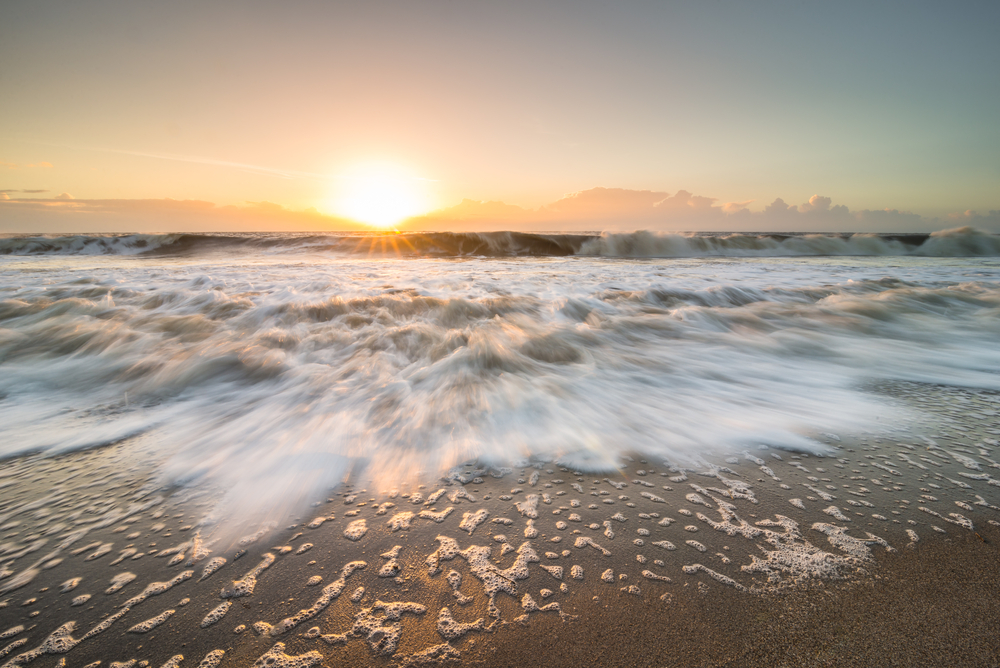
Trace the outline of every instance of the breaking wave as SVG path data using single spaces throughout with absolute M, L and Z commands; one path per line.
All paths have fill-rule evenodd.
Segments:
M 871 256 L 979 257 L 1000 256 L 1000 236 L 967 227 L 929 233 L 887 234 L 670 233 L 643 231 L 628 233 L 578 234 L 546 234 L 519 232 L 452 232 L 377 234 L 137 234 L 126 235 L 12 236 L 0 238 L 0 255 L 139 255 L 150 256 L 245 252 L 272 253 L 330 253 L 350 255 L 417 257 L 536 257 L 589 256 L 633 258 Z

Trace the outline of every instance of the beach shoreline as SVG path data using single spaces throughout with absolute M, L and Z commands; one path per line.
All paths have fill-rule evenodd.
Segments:
M 234 543 L 213 538 L 212 527 L 199 523 L 220 490 L 161 486 L 152 475 L 129 467 L 129 442 L 52 457 L 31 456 L 5 462 L 3 519 L 7 576 L 0 580 L 0 631 L 25 627 L 0 643 L 0 649 L 27 639 L 0 659 L 3 666 L 56 666 L 60 655 L 29 653 L 70 620 L 74 642 L 107 626 L 71 647 L 67 665 L 119 664 L 160 666 L 183 654 L 182 668 L 222 655 L 223 665 L 248 666 L 266 656 L 282 665 L 417 665 L 452 660 L 469 665 L 733 666 L 922 665 L 948 656 L 952 665 L 990 666 L 999 652 L 992 624 L 1000 608 L 1000 488 L 989 473 L 971 473 L 970 457 L 991 462 L 997 426 L 991 421 L 947 427 L 947 416 L 993 402 L 992 394 L 928 387 L 908 399 L 931 407 L 918 424 L 853 436 L 826 435 L 831 457 L 759 447 L 717 462 L 685 467 L 628 456 L 617 473 L 594 475 L 539 461 L 522 468 L 498 469 L 469 462 L 443 478 L 383 489 L 362 478 L 345 481 L 305 513 L 264 523 L 259 531 Z M 115 574 L 135 575 L 112 593 L 104 593 Z M 12 586 L 32 562 L 36 571 L 25 585 Z M 168 587 L 134 603 L 153 581 Z M 92 597 L 76 607 L 69 602 L 84 592 Z M 13 549 L 25 543 L 34 551 L 19 556 Z M 62 593 L 73 577 L 82 581 Z

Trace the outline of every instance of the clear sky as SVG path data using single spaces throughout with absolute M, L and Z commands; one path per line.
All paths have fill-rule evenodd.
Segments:
M 1000 227 L 1000 2 L 824 2 L 699 0 L 688 2 L 493 1 L 239 2 L 62 2 L 5 0 L 0 14 L 0 231 L 50 231 L 103 224 L 101 210 L 125 227 L 145 224 L 137 212 L 158 210 L 157 226 L 219 226 L 221 211 L 282 219 L 284 226 L 331 224 L 323 214 L 383 220 L 455 206 L 463 200 L 502 202 L 544 212 L 535 216 L 553 220 L 551 205 L 570 193 L 605 187 L 709 198 L 715 210 L 761 212 L 778 198 L 797 208 L 816 194 L 853 212 L 899 209 L 927 220 L 964 218 Z M 628 221 L 655 227 L 686 222 L 640 215 Z M 70 214 L 69 197 L 94 214 L 81 223 Z M 469 219 L 518 219 L 479 212 Z

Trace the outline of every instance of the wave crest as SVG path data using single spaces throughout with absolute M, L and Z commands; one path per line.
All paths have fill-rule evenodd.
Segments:
M 649 232 L 609 233 L 587 240 L 578 251 L 579 255 L 646 258 L 695 257 L 868 256 L 928 256 L 935 257 L 1000 256 L 1000 237 L 968 227 L 926 234 L 889 234 L 859 233 L 847 235 L 825 234 L 746 234 L 705 235 Z
M 900 256 L 967 257 L 1000 256 L 1000 236 L 967 227 L 929 233 L 893 234 L 682 233 L 643 231 L 627 233 L 581 234 L 547 234 L 505 231 L 497 232 L 453 232 L 374 234 L 160 234 L 44 236 L 0 238 L 0 255 L 191 255 L 217 252 L 280 253 L 319 253 L 411 257 L 559 257 L 570 256 L 647 258 L 834 256 Z

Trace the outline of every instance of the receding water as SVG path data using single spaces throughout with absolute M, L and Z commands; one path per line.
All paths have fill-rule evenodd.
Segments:
M 226 489 L 228 494 L 206 514 L 255 522 L 272 513 L 304 506 L 359 467 L 391 480 L 434 475 L 468 459 L 506 467 L 536 457 L 587 471 L 613 470 L 623 452 L 645 453 L 682 464 L 707 454 L 726 455 L 762 443 L 807 452 L 823 452 L 817 434 L 864 428 L 902 413 L 863 390 L 870 383 L 889 379 L 1000 390 L 1000 260 L 996 257 L 926 257 L 913 251 L 934 244 L 983 251 L 997 238 L 969 232 L 916 239 L 812 237 L 634 235 L 543 237 L 550 246 L 588 254 L 513 257 L 519 246 L 485 256 L 457 256 L 454 247 L 428 257 L 429 246 L 378 237 L 261 236 L 219 237 L 89 237 L 4 241 L 10 254 L 0 259 L 0 455 L 88 448 L 144 433 L 134 444 L 136 460 L 154 462 L 162 482 Z M 880 256 L 735 257 L 777 253 L 782 249 L 885 248 Z M 733 247 L 730 257 L 604 257 L 654 254 L 649 247 L 675 247 L 685 239 L 688 249 Z

